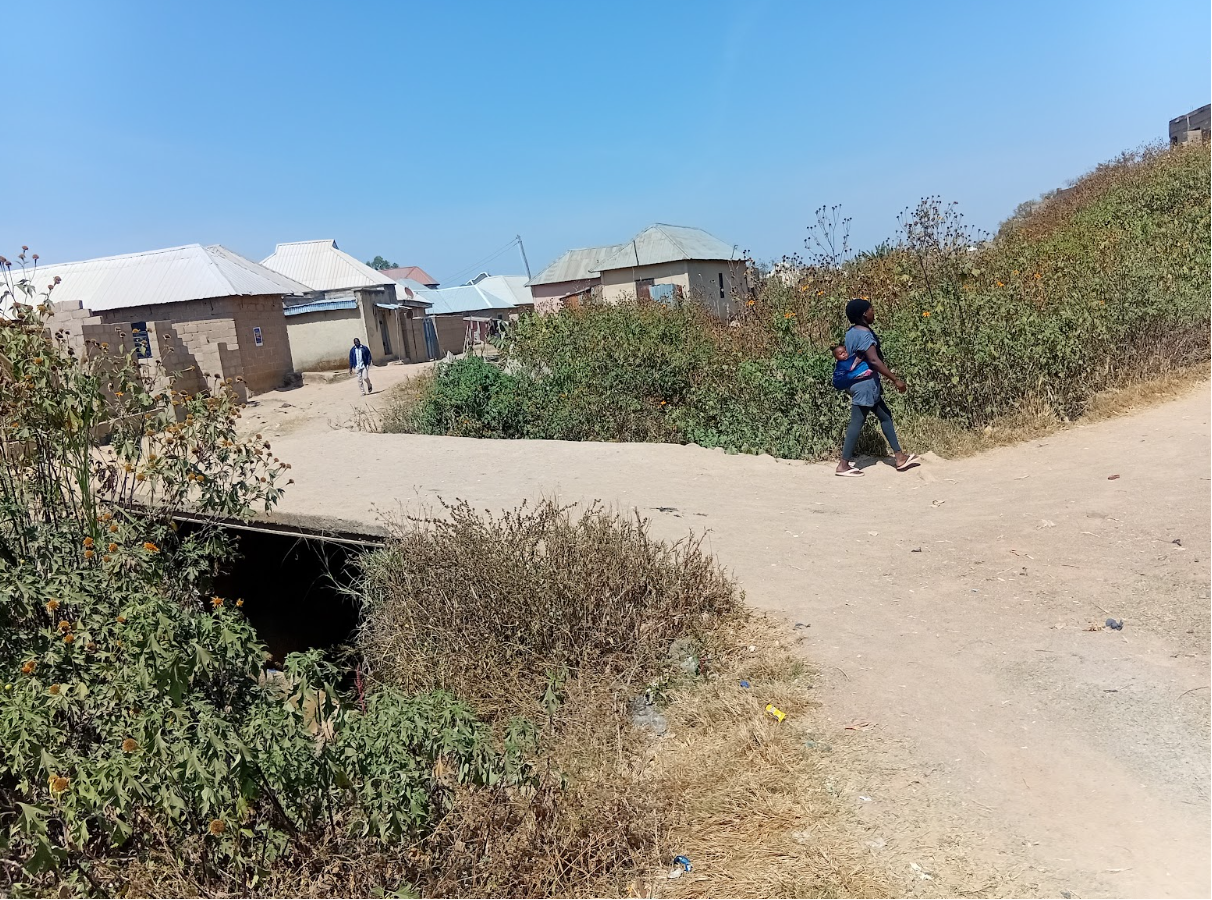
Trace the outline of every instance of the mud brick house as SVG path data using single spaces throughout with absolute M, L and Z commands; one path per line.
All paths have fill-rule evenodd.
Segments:
M 287 298 L 284 305 L 294 363 L 298 371 L 346 368 L 349 349 L 355 336 L 370 349 L 375 365 L 394 360 L 421 361 L 430 358 L 426 355 L 421 319 L 428 304 L 407 296 L 397 297 L 396 282 L 340 249 L 333 239 L 278 243 L 273 254 L 261 262 L 264 266 L 306 286 L 307 296 Z
M 53 310 L 50 327 L 65 332 L 70 343 L 83 353 L 96 353 L 100 346 L 137 348 L 139 359 L 161 364 L 181 390 L 198 390 L 206 385 L 206 375 L 242 380 L 240 394 L 265 392 L 282 386 L 294 369 L 283 308 L 283 298 L 306 292 L 307 288 L 221 246 L 191 245 L 38 267 L 34 281 L 40 287 L 59 279 L 50 296 Z
M 679 298 L 696 299 L 721 320 L 727 320 L 740 309 L 750 290 L 748 265 L 734 247 L 697 228 L 657 223 L 645 229 L 626 243 L 567 251 L 528 283 L 537 312 L 549 312 L 594 296 L 606 302 L 617 302 L 628 297 L 673 302 Z

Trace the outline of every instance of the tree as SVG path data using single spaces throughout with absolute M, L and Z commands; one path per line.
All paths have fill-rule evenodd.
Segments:
M 399 264 L 395 262 L 389 262 L 381 256 L 376 255 L 372 261 L 367 261 L 366 264 L 377 271 L 393 268 L 398 268 Z

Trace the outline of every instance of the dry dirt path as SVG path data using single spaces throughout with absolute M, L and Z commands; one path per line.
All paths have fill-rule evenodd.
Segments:
M 1210 397 L 1206 383 L 1182 399 L 1133 415 L 959 461 L 932 460 L 909 474 L 875 464 L 862 480 L 834 478 L 831 465 L 795 463 L 680 446 L 505 442 L 359 433 L 318 424 L 275 439 L 275 452 L 295 466 L 282 511 L 365 519 L 458 497 L 495 510 L 544 495 L 637 507 L 663 538 L 706 531 L 710 547 L 737 576 L 751 604 L 801 623 L 802 648 L 820 671 L 821 713 L 836 744 L 837 793 L 855 804 L 856 840 L 870 841 L 874 861 L 903 877 L 906 892 L 947 895 L 1024 892 L 1081 896 L 1209 896 L 1209 641 Z M 1123 620 L 1122 632 L 1101 628 L 1108 616 Z M 934 876 L 927 882 L 909 863 Z
M 373 368 L 372 376 L 373 394 L 366 396 L 360 395 L 357 383 L 346 371 L 304 373 L 304 384 L 296 388 L 269 392 L 254 396 L 245 410 L 242 425 L 247 432 L 265 430 L 272 435 L 319 433 L 340 428 L 354 429 L 386 401 L 393 387 L 433 368 L 433 362 L 407 364 L 394 363 Z

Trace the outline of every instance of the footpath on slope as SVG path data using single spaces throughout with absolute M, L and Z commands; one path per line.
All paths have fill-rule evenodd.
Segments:
M 351 416 L 275 430 L 274 393 L 253 412 L 296 478 L 281 507 L 285 514 L 336 514 L 373 523 L 403 512 L 440 512 L 439 498 L 500 510 L 543 496 L 637 508 L 667 540 L 706 531 L 708 545 L 737 576 L 751 605 L 799 623 L 805 655 L 819 669 L 822 715 L 831 723 L 838 794 L 853 801 L 861 839 L 879 863 L 904 878 L 905 892 L 934 894 L 1031 892 L 1080 896 L 1209 896 L 1209 694 L 1210 396 L 1207 384 L 1157 408 L 959 461 L 934 460 L 907 474 L 876 463 L 862 479 L 835 479 L 831 464 L 806 464 L 672 445 L 492 441 L 358 432 L 339 426 Z M 352 384 L 308 385 L 316 410 L 352 410 L 360 401 Z M 1103 627 L 1107 617 L 1124 621 L 1120 632 Z

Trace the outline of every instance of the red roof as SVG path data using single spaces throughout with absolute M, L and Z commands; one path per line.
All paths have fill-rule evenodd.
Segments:
M 396 268 L 381 269 L 382 274 L 396 281 L 408 279 L 430 287 L 437 287 L 439 282 L 418 266 L 405 266 Z

